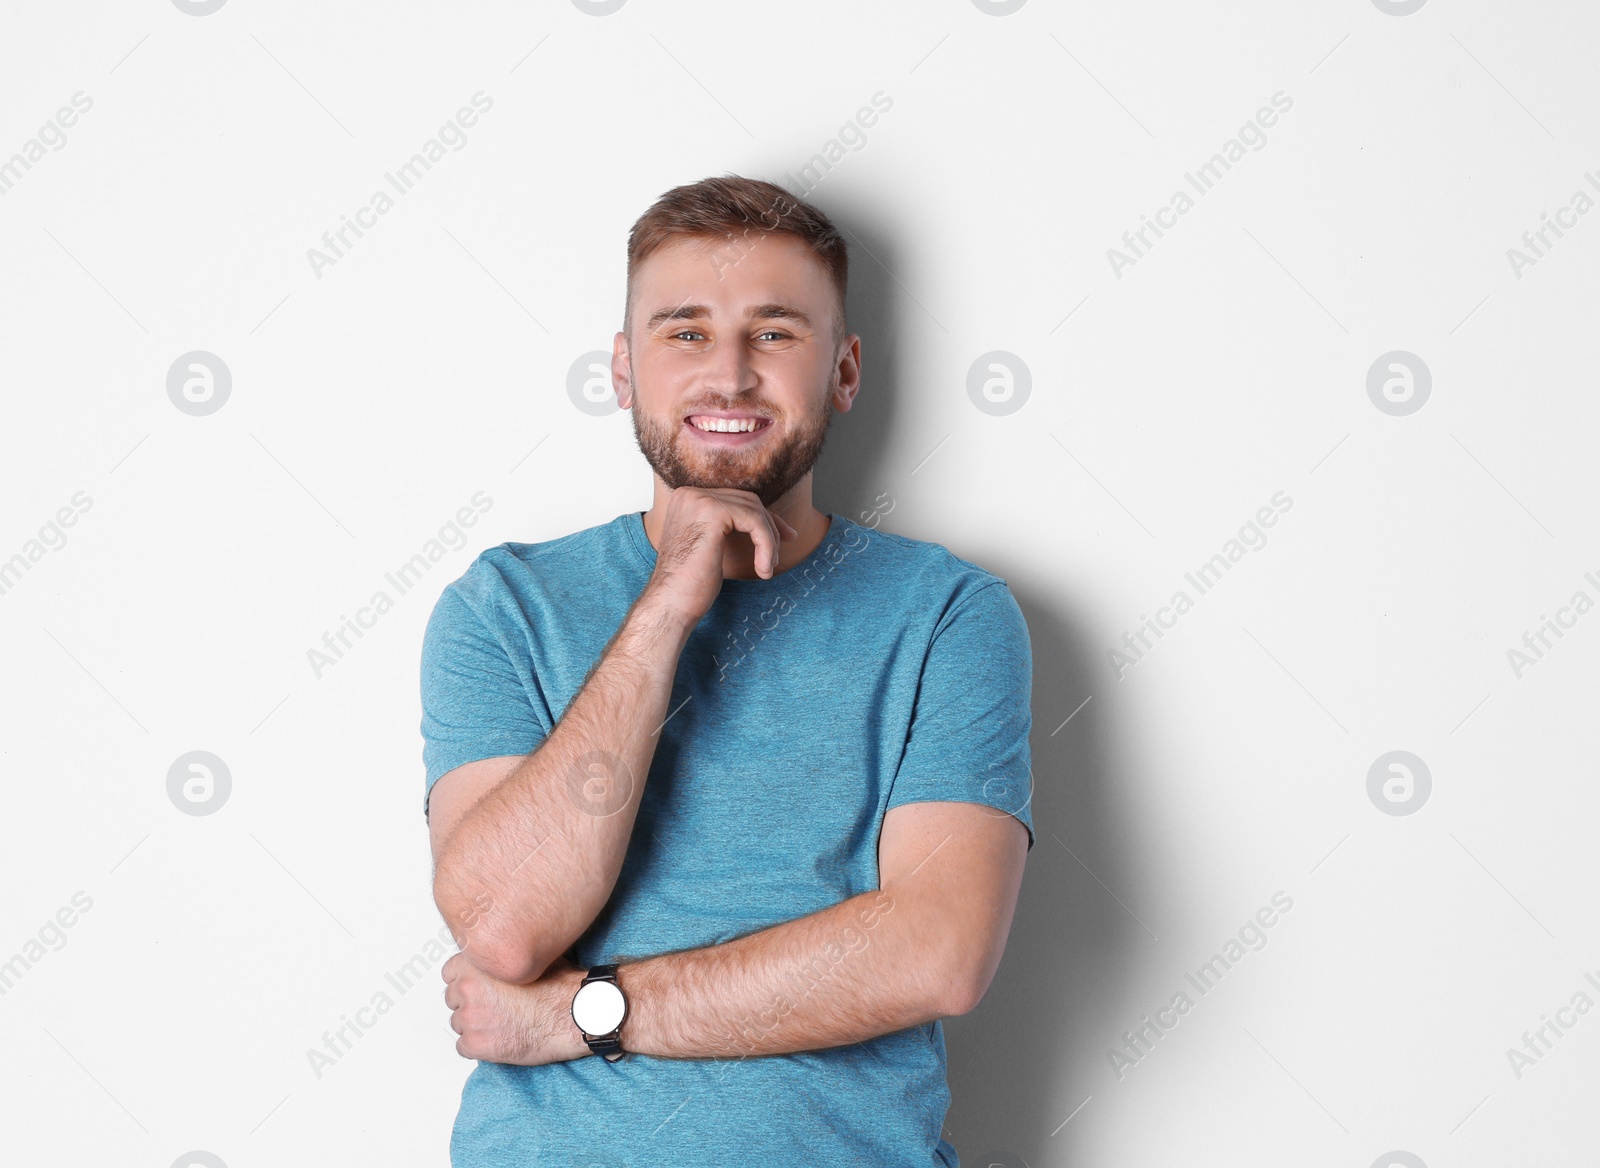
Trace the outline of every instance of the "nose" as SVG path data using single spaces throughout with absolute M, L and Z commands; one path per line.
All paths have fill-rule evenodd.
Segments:
M 732 399 L 757 388 L 755 371 L 742 337 L 720 337 L 707 353 L 702 371 L 702 382 L 707 391 Z

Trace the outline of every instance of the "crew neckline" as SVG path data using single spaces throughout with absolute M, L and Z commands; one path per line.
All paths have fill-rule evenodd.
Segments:
M 839 540 L 850 521 L 840 512 L 829 516 L 829 527 L 823 539 L 808 559 L 767 579 L 758 577 L 747 579 L 723 579 L 722 592 L 741 592 L 760 593 L 782 588 L 786 579 L 796 570 L 817 556 L 832 542 Z M 647 575 L 654 572 L 657 561 L 657 553 L 650 541 L 643 524 L 643 512 L 631 512 L 621 517 L 632 548 Z

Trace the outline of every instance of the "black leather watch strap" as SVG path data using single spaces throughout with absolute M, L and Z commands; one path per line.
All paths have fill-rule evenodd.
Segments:
M 593 1053 L 602 1057 L 609 1062 L 616 1062 L 623 1058 L 625 1053 L 622 1049 L 619 1036 L 614 1031 L 611 1035 L 596 1037 L 584 1036 L 587 1044 Z

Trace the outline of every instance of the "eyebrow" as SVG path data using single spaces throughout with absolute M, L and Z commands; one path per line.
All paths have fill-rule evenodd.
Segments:
M 780 303 L 767 303 L 752 307 L 746 317 L 751 320 L 787 319 L 806 329 L 813 326 L 809 316 L 797 307 Z M 646 324 L 646 332 L 654 332 L 660 325 L 670 321 L 707 319 L 712 315 L 709 307 L 699 304 L 685 304 L 672 308 L 659 310 L 650 316 Z

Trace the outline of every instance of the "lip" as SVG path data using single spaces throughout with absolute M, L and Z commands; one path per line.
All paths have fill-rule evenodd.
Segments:
M 754 443 L 773 428 L 772 420 L 763 415 L 747 411 L 700 410 L 685 416 L 682 426 L 697 440 L 713 446 L 741 446 Z M 750 432 L 723 432 L 702 430 L 693 424 L 694 418 L 710 418 L 734 420 L 753 420 L 767 423 Z

